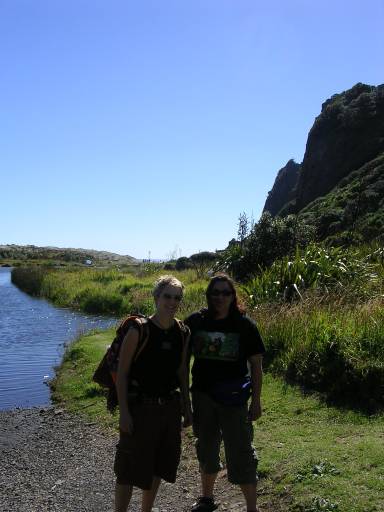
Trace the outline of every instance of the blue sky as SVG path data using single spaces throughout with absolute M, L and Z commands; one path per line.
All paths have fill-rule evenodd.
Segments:
M 198 251 L 223 248 L 236 234 L 238 216 L 243 210 L 257 220 L 279 169 L 291 158 L 302 162 L 308 132 L 325 99 L 360 82 L 376 85 L 384 82 L 384 2 L 376 0 L 356 1 L 258 0 L 108 0 L 0 0 L 0 187 L 0 244 L 29 244 L 100 249 L 141 257 L 165 258 L 171 254 L 188 255 Z

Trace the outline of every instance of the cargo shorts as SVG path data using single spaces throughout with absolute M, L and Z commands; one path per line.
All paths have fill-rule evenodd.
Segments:
M 247 404 L 239 406 L 227 406 L 221 405 L 212 400 L 208 394 L 197 390 L 192 393 L 193 413 L 193 428 L 196 439 L 196 451 L 201 471 L 208 474 L 219 472 L 222 467 L 220 461 L 220 445 L 223 440 L 228 478 L 231 483 L 239 485 L 256 483 L 258 459 L 253 443 L 253 426 L 248 417 L 248 409 Z
M 181 451 L 181 413 L 180 400 L 176 399 L 162 404 L 133 404 L 130 411 L 133 421 L 133 434 L 128 434 L 120 431 L 120 438 L 116 448 L 114 471 L 119 485 L 131 485 L 146 490 L 150 490 L 154 476 L 169 482 L 175 482 Z

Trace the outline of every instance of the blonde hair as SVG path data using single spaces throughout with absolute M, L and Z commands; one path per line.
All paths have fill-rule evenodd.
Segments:
M 171 275 L 163 275 L 158 278 L 154 284 L 153 292 L 153 296 L 156 298 L 160 296 L 164 288 L 168 286 L 174 286 L 180 288 L 181 288 L 182 293 L 184 290 L 184 286 L 182 282 L 173 276 Z

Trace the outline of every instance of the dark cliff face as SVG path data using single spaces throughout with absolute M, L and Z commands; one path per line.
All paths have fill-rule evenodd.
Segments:
M 301 171 L 297 186 L 296 201 L 296 211 L 299 211 L 315 199 L 328 193 L 345 177 L 379 155 L 384 151 L 384 85 L 374 86 L 358 84 L 349 90 L 334 96 L 323 104 L 321 114 L 317 117 L 309 134 Z
M 312 203 L 327 195 L 344 179 L 354 172 L 358 171 L 384 153 L 384 85 L 372 86 L 359 83 L 349 90 L 333 96 L 324 103 L 320 114 L 316 119 L 308 137 L 304 158 L 301 165 L 290 160 L 286 166 L 279 171 L 273 187 L 269 193 L 264 208 L 273 215 L 285 215 L 289 213 L 298 213 Z
M 278 214 L 285 205 L 295 199 L 296 195 L 296 188 L 298 181 L 300 170 L 300 164 L 298 164 L 291 159 L 288 162 L 285 167 L 281 168 L 279 171 L 272 189 L 268 194 L 263 211 L 267 211 L 274 215 Z

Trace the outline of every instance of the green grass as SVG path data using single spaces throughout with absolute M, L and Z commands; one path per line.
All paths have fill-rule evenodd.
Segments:
M 106 402 L 103 390 L 97 384 L 92 381 L 92 376 L 107 348 L 111 343 L 115 332 L 114 328 L 109 330 L 90 333 L 82 336 L 70 345 L 66 350 L 62 363 L 57 369 L 55 378 L 51 383 L 52 399 L 58 401 L 63 402 L 70 411 L 80 414 L 84 414 L 106 426 L 117 426 L 117 418 L 106 411 Z
M 293 305 L 270 307 L 261 307 L 254 312 L 267 348 L 266 363 L 270 370 L 276 374 L 284 376 L 288 381 L 294 381 L 310 389 L 315 389 L 324 393 L 329 400 L 373 412 L 384 408 L 384 306 L 384 302 L 382 298 L 354 305 L 346 304 L 334 297 L 321 303 L 321 296 L 314 295 Z
M 153 310 L 152 288 L 155 280 L 161 275 L 168 272 L 156 265 L 146 265 L 133 270 L 126 270 L 108 269 L 102 270 L 90 268 L 75 268 L 71 267 L 59 269 L 39 267 L 17 268 L 12 271 L 12 282 L 28 293 L 38 296 L 43 296 L 55 304 L 62 307 L 68 307 L 88 313 L 114 315 L 120 317 L 129 313 L 138 312 L 149 315 Z M 206 280 L 198 279 L 194 270 L 186 270 L 181 272 L 173 271 L 172 273 L 186 285 L 186 291 L 180 314 L 201 308 L 205 302 L 205 296 Z
M 260 469 L 266 489 L 278 500 L 278 496 L 287 494 L 290 498 L 288 510 L 311 510 L 311 501 L 318 496 L 340 506 L 337 510 L 358 512 L 379 511 L 384 509 L 384 416 L 370 417 L 329 407 L 313 396 L 303 396 L 299 390 L 284 384 L 279 380 L 267 374 L 263 392 L 264 406 L 264 414 L 256 426 L 255 441 L 261 456 Z
M 314 396 L 305 396 L 297 389 L 286 384 L 280 379 L 268 374 L 265 376 L 262 396 L 264 413 L 261 419 L 255 423 L 255 442 L 260 458 L 261 491 L 260 504 L 276 505 L 276 510 L 299 512 L 331 511 L 378 512 L 384 509 L 384 416 L 371 416 L 327 406 Z M 63 402 L 68 409 L 111 427 L 117 427 L 117 416 L 111 416 L 106 410 L 104 397 L 100 394 L 98 386 L 92 383 L 92 374 L 113 336 L 113 330 L 83 336 L 68 348 L 63 362 L 58 371 L 53 387 L 54 399 Z

